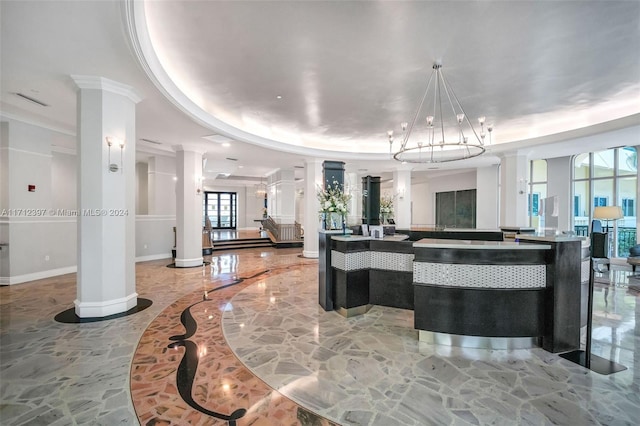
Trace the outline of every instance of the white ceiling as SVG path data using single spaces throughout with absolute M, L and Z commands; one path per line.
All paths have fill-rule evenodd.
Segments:
M 536 146 L 540 156 L 550 156 L 549 142 L 563 156 L 585 148 L 567 145 L 563 140 L 576 134 L 584 135 L 640 123 L 640 1 L 543 2 L 467 1 L 452 2 L 336 1 L 174 1 L 120 2 L 2 1 L 1 10 L 1 115 L 30 120 L 72 135 L 76 132 L 75 89 L 70 74 L 99 75 L 134 87 L 144 99 L 137 107 L 137 138 L 158 141 L 161 146 L 138 140 L 139 159 L 157 151 L 171 155 L 173 144 L 194 144 L 206 149 L 208 178 L 224 173 L 256 180 L 278 168 L 302 167 L 308 158 L 345 160 L 350 171 L 379 174 L 393 170 L 399 163 L 389 159 L 386 131 L 412 118 L 435 60 L 442 62 L 444 72 L 470 117 L 484 115 L 495 128 L 489 153 L 473 161 L 449 165 L 445 168 L 460 168 L 497 163 L 497 153 Z M 16 96 L 18 91 L 49 104 L 43 108 Z M 230 141 L 226 148 L 219 141 Z

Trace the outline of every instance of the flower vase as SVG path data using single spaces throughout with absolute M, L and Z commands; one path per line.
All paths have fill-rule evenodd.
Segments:
M 335 230 L 340 229 L 339 224 L 339 215 L 336 213 L 332 213 L 334 212 L 330 213 L 330 229 Z

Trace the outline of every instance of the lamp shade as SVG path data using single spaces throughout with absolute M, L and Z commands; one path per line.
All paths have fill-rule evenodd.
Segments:
M 600 206 L 595 208 L 593 214 L 593 219 L 600 219 L 609 220 L 620 219 L 624 217 L 621 207 L 617 206 Z

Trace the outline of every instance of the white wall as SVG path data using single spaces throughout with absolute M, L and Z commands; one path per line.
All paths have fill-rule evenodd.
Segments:
M 51 177 L 52 199 L 52 205 L 54 209 L 62 209 L 77 210 L 77 195 L 76 191 L 77 173 L 77 155 L 57 152 L 52 152 Z
M 136 167 L 136 215 L 148 215 L 148 210 L 148 164 L 143 162 L 137 162 Z
M 148 181 L 147 185 L 148 203 L 148 214 L 155 215 L 176 215 L 176 158 L 158 155 L 148 159 Z
M 53 275 L 75 271 L 76 257 L 76 230 L 74 213 L 76 204 L 73 200 L 75 193 L 75 182 L 70 183 L 76 176 L 75 156 L 51 151 L 53 141 L 74 138 L 51 130 L 13 120 L 6 120 L 2 125 L 2 183 L 2 209 L 6 209 L 8 214 L 1 217 L 0 240 L 10 245 L 2 249 L 0 264 L 0 282 L 6 284 L 29 281 Z M 35 185 L 35 192 L 29 192 L 27 185 Z M 57 209 L 69 209 L 68 213 L 62 212 Z M 53 189 L 54 184 L 61 186 Z
M 176 217 L 169 215 L 165 216 L 157 215 L 138 215 L 136 218 L 136 261 L 143 261 L 157 259 L 167 258 L 171 257 L 171 251 L 174 247 L 174 234 L 173 229 L 176 225 Z
M 476 198 L 477 202 L 476 215 L 476 229 L 498 229 L 499 225 L 499 213 L 500 209 L 499 200 L 499 165 L 484 167 L 476 169 Z

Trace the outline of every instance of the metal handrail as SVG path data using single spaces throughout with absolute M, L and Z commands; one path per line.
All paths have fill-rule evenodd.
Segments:
M 262 220 L 262 224 L 263 228 L 271 233 L 276 242 L 282 242 L 303 241 L 303 231 L 301 226 L 297 221 L 292 224 L 278 224 L 270 217 Z

